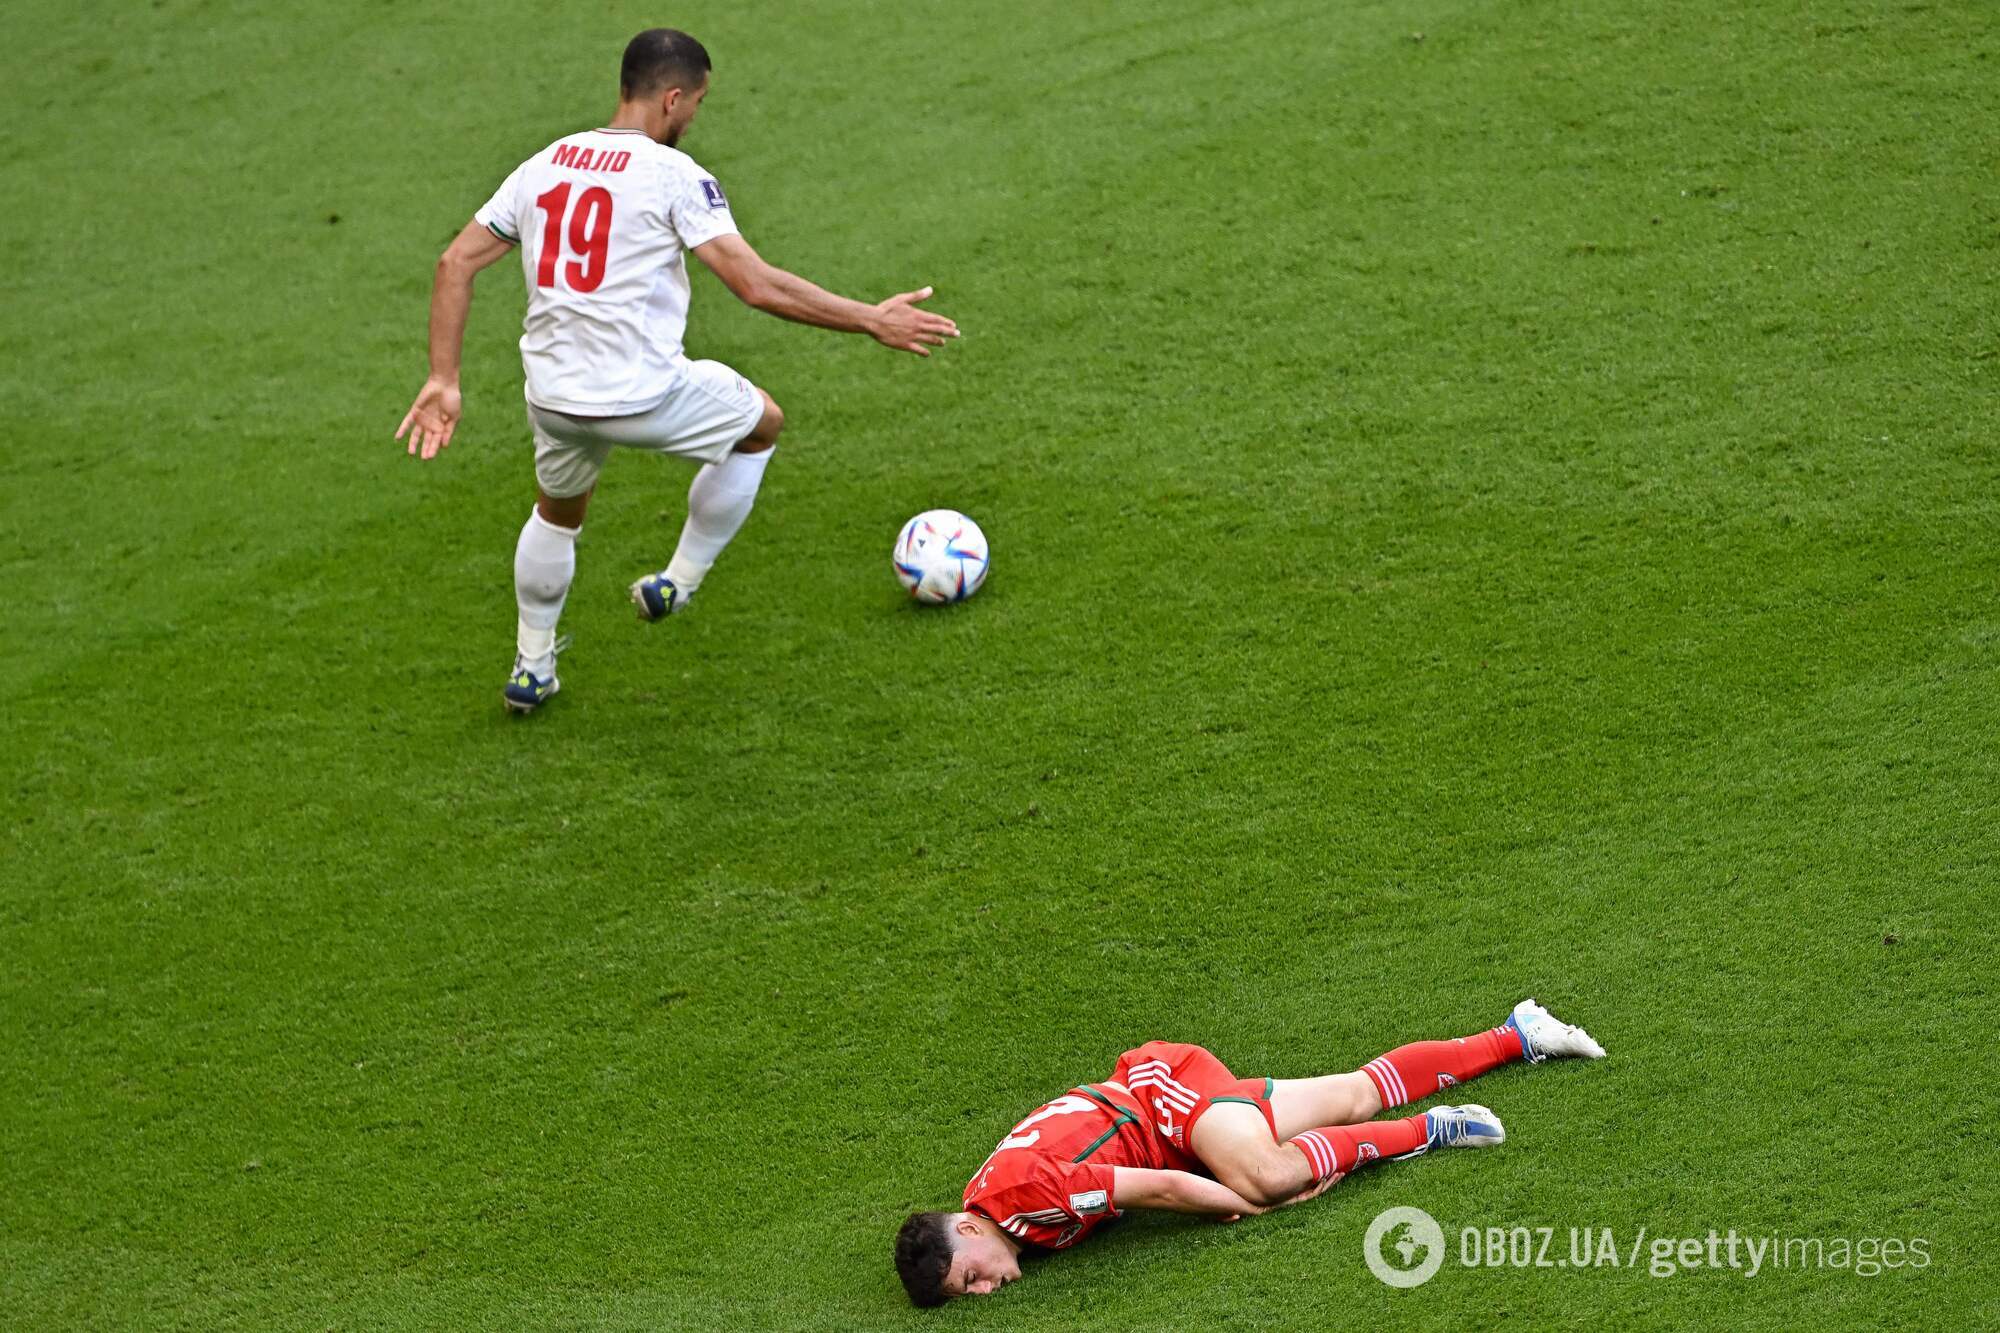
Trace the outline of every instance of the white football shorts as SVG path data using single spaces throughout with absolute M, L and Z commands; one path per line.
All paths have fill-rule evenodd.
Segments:
M 667 397 L 647 412 L 615 417 L 574 416 L 528 403 L 527 412 L 534 439 L 536 477 L 542 493 L 554 498 L 573 498 L 592 489 L 612 448 L 629 447 L 711 463 L 722 460 L 755 428 L 763 412 L 763 397 L 748 381 L 720 361 L 689 361 L 687 371 Z

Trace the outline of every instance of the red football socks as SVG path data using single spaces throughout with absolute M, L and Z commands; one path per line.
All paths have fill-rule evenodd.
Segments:
M 1402 1119 L 1370 1122 L 1357 1125 L 1320 1128 L 1303 1133 L 1288 1142 L 1304 1154 L 1316 1182 L 1345 1175 L 1368 1162 L 1414 1152 L 1428 1144 L 1426 1115 L 1419 1114 Z
M 1449 1040 L 1416 1042 L 1399 1047 L 1369 1062 L 1363 1069 L 1378 1089 L 1385 1109 L 1406 1105 L 1506 1064 L 1524 1058 L 1519 1038 L 1513 1029 L 1503 1026 L 1466 1037 Z

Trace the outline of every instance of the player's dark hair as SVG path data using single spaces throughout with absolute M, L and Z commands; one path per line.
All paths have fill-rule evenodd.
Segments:
M 908 1217 L 896 1235 L 895 1260 L 898 1273 L 913 1304 L 921 1308 L 940 1306 L 948 1299 L 942 1285 L 952 1263 L 953 1247 L 948 1212 L 918 1212 Z
M 712 67 L 708 52 L 698 40 L 682 31 L 666 28 L 641 31 L 626 46 L 621 65 L 621 98 L 628 100 L 674 87 L 692 91 L 701 87 Z

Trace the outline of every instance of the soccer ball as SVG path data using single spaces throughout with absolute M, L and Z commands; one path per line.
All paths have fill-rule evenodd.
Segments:
M 974 520 L 952 509 L 935 509 L 916 515 L 902 527 L 892 552 L 892 565 L 900 581 L 916 601 L 933 605 L 961 601 L 973 595 L 983 583 L 989 569 L 989 549 L 986 537 Z

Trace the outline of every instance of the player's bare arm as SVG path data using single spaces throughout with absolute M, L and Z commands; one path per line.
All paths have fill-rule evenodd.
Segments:
M 1119 1210 L 1148 1209 L 1232 1219 L 1267 1212 L 1269 1207 L 1253 1203 L 1218 1181 L 1183 1171 L 1119 1166 L 1114 1171 L 1113 1201 Z
M 805 279 L 766 262 L 738 233 L 714 238 L 693 251 L 737 297 L 750 306 L 785 319 L 837 331 L 866 333 L 887 347 L 928 357 L 930 349 L 960 335 L 953 320 L 917 307 L 932 296 L 932 287 L 899 294 L 872 305 L 831 293 Z
M 435 273 L 429 324 L 429 375 L 394 437 L 400 441 L 408 434 L 408 452 L 428 460 L 448 445 L 463 411 L 459 383 L 463 340 L 476 274 L 512 251 L 514 246 L 477 222 L 469 222 L 441 255 Z

